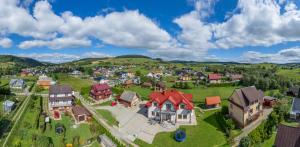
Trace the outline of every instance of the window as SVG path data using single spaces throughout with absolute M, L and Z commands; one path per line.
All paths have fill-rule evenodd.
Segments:
M 153 104 L 154 107 L 157 107 L 157 103 L 155 101 Z
M 159 115 L 159 113 L 157 111 L 156 114 L 157 118 Z
M 249 111 L 251 115 L 253 113 L 253 109 L 251 109 Z
M 166 108 L 167 110 L 171 110 L 172 106 L 171 104 L 166 104 Z
M 178 119 L 182 119 L 182 115 L 180 114 L 178 114 Z
M 183 119 L 187 119 L 187 115 L 183 115 Z
M 184 103 L 183 105 L 182 103 L 180 106 L 180 109 L 184 109 L 185 107 Z
M 152 116 L 155 116 L 155 112 L 153 110 L 152 112 Z

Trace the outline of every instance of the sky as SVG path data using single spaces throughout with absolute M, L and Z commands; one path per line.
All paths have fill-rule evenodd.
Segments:
M 0 54 L 6 54 L 33 58 L 42 61 L 58 63 L 86 58 L 111 57 L 122 55 L 134 54 L 143 55 L 166 60 L 207 61 L 230 61 L 252 63 L 270 62 L 275 63 L 300 63 L 300 1 L 294 0 L 162 0 L 69 0 L 0 0 Z

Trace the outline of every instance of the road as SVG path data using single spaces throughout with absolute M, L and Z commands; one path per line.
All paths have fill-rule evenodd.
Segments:
M 82 96 L 77 93 L 75 93 L 75 97 L 81 100 L 82 105 L 89 110 L 97 121 L 99 123 L 105 127 L 105 128 L 109 130 L 112 135 L 118 139 L 123 141 L 135 147 L 139 146 L 135 144 L 131 141 L 130 141 L 126 135 L 122 133 L 116 128 L 112 127 L 108 124 L 107 123 L 102 117 L 102 116 L 97 113 L 96 111 L 97 110 L 93 108 L 90 104 L 86 102 Z
M 249 125 L 242 129 L 242 133 L 233 140 L 235 140 L 235 144 L 232 146 L 238 146 L 239 143 L 241 139 L 242 138 L 246 136 L 252 131 L 260 125 L 262 121 L 267 119 L 269 115 L 273 110 L 274 109 L 270 108 L 268 109 L 264 109 L 263 114 L 263 116 L 258 119 L 257 120 L 253 122 Z
M 27 96 L 23 103 L 22 104 L 19 109 L 14 116 L 11 121 L 13 122 L 13 126 L 5 139 L 4 143 L 3 143 L 2 147 L 6 147 L 6 144 L 11 135 L 11 134 L 17 125 L 19 120 L 20 120 L 21 116 L 23 115 L 24 111 L 28 105 L 30 100 L 31 93 L 29 93 L 28 88 L 27 88 L 24 93 L 24 95 L 26 95 Z

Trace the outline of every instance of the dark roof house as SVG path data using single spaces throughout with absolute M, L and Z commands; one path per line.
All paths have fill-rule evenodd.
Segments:
M 278 127 L 277 133 L 275 141 L 275 146 L 278 147 L 299 147 L 300 145 L 300 127 L 293 127 L 280 124 Z
M 294 96 L 298 97 L 297 96 L 299 95 L 300 87 L 300 86 L 293 86 L 289 88 L 287 92 L 287 95 Z
M 73 91 L 72 88 L 66 85 L 54 85 L 49 88 L 49 99 L 50 103 L 52 101 L 69 100 L 73 100 L 74 99 L 73 95 Z

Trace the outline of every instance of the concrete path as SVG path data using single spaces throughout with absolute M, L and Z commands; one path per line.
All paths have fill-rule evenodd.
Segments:
M 264 109 L 263 112 L 263 116 L 253 122 L 249 125 L 242 129 L 242 133 L 233 140 L 235 140 L 235 144 L 233 145 L 234 147 L 238 146 L 239 143 L 241 139 L 242 138 L 246 136 L 252 131 L 260 125 L 262 121 L 267 119 L 270 114 L 273 110 L 272 108 L 267 108 L 269 109 Z
M 96 108 L 95 110 L 91 105 L 92 104 L 90 104 L 84 100 L 84 98 L 80 95 L 76 94 L 75 97 L 81 100 L 82 105 L 90 111 L 98 123 L 99 123 L 104 127 L 109 130 L 110 133 L 115 137 L 122 142 L 124 142 L 131 145 L 132 146 L 136 147 L 139 146 L 135 144 L 130 140 L 129 140 L 127 135 L 123 133 L 122 133 L 116 128 L 112 127 L 109 125 L 107 123 L 103 117 L 96 112 Z

